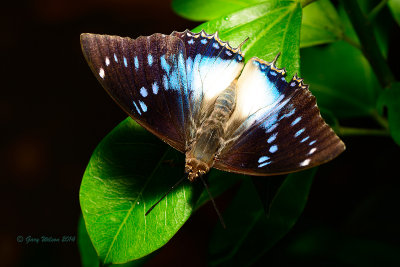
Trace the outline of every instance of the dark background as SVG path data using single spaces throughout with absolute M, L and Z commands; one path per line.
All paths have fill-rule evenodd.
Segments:
M 160 0 L 138 1 L 133 0 L 103 1 L 34 0 L 2 4 L 0 22 L 2 30 L 1 47 L 1 66 L 2 80 L 0 104 L 1 132 L 1 158 L 0 201 L 3 213 L 0 237 L 0 266 L 80 266 L 80 257 L 76 242 L 69 243 L 29 244 L 17 242 L 17 236 L 48 237 L 76 236 L 80 208 L 78 195 L 81 178 L 92 152 L 101 139 L 126 116 L 101 87 L 85 62 L 80 49 L 79 35 L 84 32 L 101 33 L 134 37 L 160 32 L 167 34 L 175 30 L 193 29 L 198 23 L 187 21 L 172 13 L 169 1 Z M 343 138 L 348 148 L 339 158 L 319 168 L 305 211 L 292 231 L 259 261 L 258 265 L 280 266 L 296 264 L 314 266 L 357 265 L 364 266 L 384 262 L 386 266 L 399 262 L 399 203 L 399 177 L 400 150 L 390 138 L 360 137 Z M 208 234 L 218 220 L 211 206 L 207 205 L 196 213 L 169 243 L 149 262 L 148 266 L 166 265 L 177 266 L 202 266 L 206 265 Z M 217 200 L 222 210 L 234 194 L 235 187 Z

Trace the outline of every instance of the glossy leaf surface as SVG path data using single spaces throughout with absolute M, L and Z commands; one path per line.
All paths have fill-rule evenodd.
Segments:
M 81 257 L 81 262 L 83 267 L 100 267 L 100 262 L 96 252 L 91 241 L 86 229 L 85 223 L 82 216 L 80 216 L 78 227 L 78 245 Z M 112 267 L 138 267 L 143 265 L 151 255 L 134 261 L 123 264 L 112 264 L 108 266 Z
M 301 31 L 301 40 L 300 44 L 301 48 L 328 43 L 340 40 L 342 38 L 343 34 L 342 24 L 339 16 L 335 8 L 329 0 L 319 0 L 307 6 L 303 9 L 303 13 Z
M 140 258 L 163 246 L 179 229 L 188 218 L 198 197 L 195 193 L 195 187 L 186 182 L 168 195 L 149 215 L 145 216 L 146 211 L 183 175 L 183 155 L 168 147 L 129 118 L 115 128 L 110 134 L 106 136 L 96 149 L 91 158 L 82 181 L 80 193 L 80 202 L 88 233 L 100 259 L 105 263 L 122 263 Z
M 219 35 L 223 41 L 228 41 L 233 47 L 237 46 L 249 36 L 249 40 L 243 45 L 242 50 L 245 54 L 245 59 L 248 60 L 252 57 L 256 56 L 267 61 L 272 61 L 279 51 L 281 55 L 278 60 L 277 66 L 287 70 L 287 77 L 291 78 L 295 73 L 299 73 L 299 51 L 301 18 L 301 9 L 300 4 L 296 1 L 269 1 L 256 5 L 252 6 L 202 24 L 194 29 L 193 32 L 200 32 L 203 28 L 206 32 L 211 33 L 218 31 Z
M 196 21 L 203 21 L 215 19 L 219 17 L 233 12 L 265 1 L 266 0 L 241 0 L 231 1 L 227 2 L 226 0 L 189 0 L 191 1 L 183 0 L 172 0 L 172 7 L 175 12 L 181 16 L 188 19 Z

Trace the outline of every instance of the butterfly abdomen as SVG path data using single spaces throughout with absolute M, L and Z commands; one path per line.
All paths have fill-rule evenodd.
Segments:
M 212 111 L 208 117 L 206 118 L 197 131 L 195 138 L 189 150 L 186 154 L 186 168 L 189 175 L 189 180 L 194 180 L 199 175 L 206 173 L 213 165 L 215 156 L 221 145 L 222 139 L 224 136 L 224 130 L 226 122 L 228 121 L 235 107 L 236 93 L 236 80 L 234 80 L 229 87 L 224 90 L 216 99 Z

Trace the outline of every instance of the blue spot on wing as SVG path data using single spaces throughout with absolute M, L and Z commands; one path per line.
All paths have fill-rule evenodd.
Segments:
M 126 57 L 124 55 L 123 59 L 125 67 L 128 67 L 128 65 Z
M 258 163 L 261 163 L 270 159 L 268 156 L 261 156 L 258 161 Z
M 165 55 L 162 55 L 160 61 L 161 59 L 161 66 L 166 73 L 169 74 L 170 72 L 171 67 L 170 66 L 167 62 L 165 58 Z
M 297 137 L 302 134 L 305 130 L 305 128 L 303 128 L 299 130 L 295 133 L 295 137 Z
M 269 152 L 271 153 L 275 153 L 278 149 L 277 145 L 274 145 L 270 147 Z
M 152 90 L 155 95 L 158 93 L 159 88 L 157 82 L 154 82 L 152 86 Z
M 152 66 L 153 62 L 153 58 L 151 54 L 148 54 L 148 62 L 149 66 Z
M 135 102 L 136 101 L 133 101 L 134 107 L 135 105 L 136 110 L 139 114 L 140 115 L 141 115 L 141 111 L 140 110 Z
M 134 58 L 134 63 L 136 71 L 139 67 L 139 63 L 138 58 L 136 55 Z
M 147 111 L 147 106 L 143 101 L 139 101 L 139 103 L 144 113 L 145 112 Z

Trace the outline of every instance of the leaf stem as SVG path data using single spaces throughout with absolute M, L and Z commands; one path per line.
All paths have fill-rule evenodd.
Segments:
M 372 118 L 380 125 L 386 130 L 390 129 L 389 128 L 389 125 L 387 119 L 381 116 L 374 110 L 371 114 Z
M 386 4 L 387 4 L 388 0 L 382 0 L 381 2 L 374 7 L 370 13 L 369 12 L 368 18 L 370 21 L 374 20 L 374 19 L 379 13 Z
M 302 8 L 303 8 L 312 3 L 318 0 L 302 0 L 300 1 Z
M 371 22 L 368 18 L 362 11 L 356 0 L 340 0 L 340 1 L 349 17 L 354 28 L 360 41 L 361 46 L 363 54 L 369 62 L 373 70 L 377 77 L 380 84 L 383 88 L 389 87 L 391 83 L 393 83 L 395 79 L 383 56 L 382 55 L 375 37 L 373 29 Z
M 390 134 L 388 130 L 384 129 L 372 129 L 362 128 L 344 127 L 339 127 L 338 131 L 339 135 L 344 136 L 390 136 Z
M 359 43 L 358 43 L 345 34 L 344 33 L 341 35 L 341 39 L 345 41 L 346 42 L 359 50 L 362 50 L 362 48 Z

